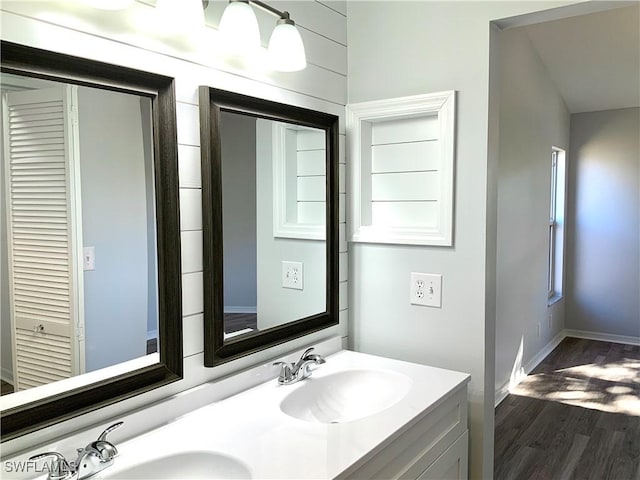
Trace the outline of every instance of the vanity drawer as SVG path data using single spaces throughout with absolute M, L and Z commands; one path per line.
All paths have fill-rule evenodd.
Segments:
M 458 439 L 467 431 L 467 390 L 465 385 L 446 398 L 432 411 L 423 417 L 416 423 L 390 442 L 356 470 L 338 478 L 367 479 L 378 478 L 393 479 L 397 478 L 410 479 L 416 479 Z
M 419 476 L 417 480 L 463 480 L 468 478 L 468 431 L 465 431 L 454 444 L 449 447 L 436 461 Z

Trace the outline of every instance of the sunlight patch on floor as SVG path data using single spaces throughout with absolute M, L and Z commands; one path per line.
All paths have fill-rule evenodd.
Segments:
M 625 360 L 623 361 L 607 364 L 592 364 L 580 365 L 558 370 L 555 372 L 566 374 L 570 376 L 576 375 L 616 382 L 620 381 L 625 382 L 640 382 L 640 361 L 634 360 Z
M 559 369 L 549 373 L 538 373 L 529 375 L 518 384 L 510 389 L 511 394 L 524 396 L 613 413 L 640 416 L 640 361 L 636 360 L 627 359 L 606 364 L 594 363 Z

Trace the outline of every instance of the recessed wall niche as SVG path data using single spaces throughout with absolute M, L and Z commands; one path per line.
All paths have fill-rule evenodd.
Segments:
M 279 122 L 274 122 L 273 127 L 273 216 L 274 220 L 273 237 L 319 240 L 325 240 L 326 220 L 326 203 L 325 199 L 326 181 L 326 142 L 324 130 Z
M 455 112 L 455 91 L 436 93 L 352 104 L 347 107 L 347 126 L 350 138 L 349 147 L 351 192 L 351 241 L 360 242 L 452 246 Z

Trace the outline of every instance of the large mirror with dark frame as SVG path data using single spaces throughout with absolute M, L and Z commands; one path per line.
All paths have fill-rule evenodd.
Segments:
M 205 366 L 210 367 L 333 325 L 338 324 L 338 207 L 337 184 L 338 144 L 338 116 L 207 87 L 200 87 L 200 113 L 203 207 L 203 225 Z
M 176 122 L 174 80 L 167 77 L 2 41 L 0 88 L 2 97 L 0 182 L 0 285 L 2 394 L 0 398 L 2 442 L 182 378 L 181 282 Z

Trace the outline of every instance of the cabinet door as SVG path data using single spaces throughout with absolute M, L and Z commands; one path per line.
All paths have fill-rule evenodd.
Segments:
M 462 480 L 468 478 L 468 431 L 465 431 L 462 435 L 425 470 L 418 478 L 418 480 Z

